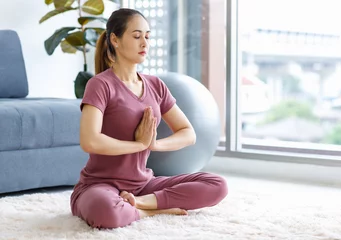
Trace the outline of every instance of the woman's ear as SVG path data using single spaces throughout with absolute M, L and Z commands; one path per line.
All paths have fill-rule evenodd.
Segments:
M 110 36 L 110 41 L 113 47 L 116 48 L 118 47 L 118 39 L 114 33 L 111 33 Z

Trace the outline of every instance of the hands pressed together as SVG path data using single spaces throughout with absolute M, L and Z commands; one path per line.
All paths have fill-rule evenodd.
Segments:
M 147 149 L 154 150 L 156 149 L 156 145 L 157 129 L 156 131 L 157 125 L 157 120 L 154 116 L 152 107 L 148 107 L 144 110 L 144 114 L 142 119 L 135 132 L 135 141 L 142 143 L 146 150 Z

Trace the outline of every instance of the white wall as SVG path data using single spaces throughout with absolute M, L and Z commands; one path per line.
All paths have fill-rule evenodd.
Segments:
M 71 11 L 54 17 L 39 25 L 39 19 L 49 11 L 53 9 L 52 6 L 45 5 L 44 0 L 27 1 L 25 0 L 14 0 L 8 1 L 0 0 L 0 29 L 11 29 L 17 31 L 22 43 L 22 47 L 26 68 L 27 76 L 29 84 L 29 97 L 50 97 L 75 98 L 74 93 L 74 80 L 78 72 L 83 70 L 83 57 L 81 53 L 73 54 L 67 54 L 62 52 L 59 45 L 50 57 L 46 52 L 44 46 L 44 41 L 54 33 L 54 31 L 62 27 L 71 26 L 78 26 L 77 17 L 77 11 Z M 93 67 L 93 55 L 88 57 L 89 66 L 91 71 Z

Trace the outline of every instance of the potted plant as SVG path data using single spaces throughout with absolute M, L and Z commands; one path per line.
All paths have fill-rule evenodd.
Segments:
M 64 53 L 74 54 L 78 52 L 82 53 L 84 61 L 84 66 L 83 71 L 80 71 L 76 77 L 74 83 L 74 90 L 77 98 L 82 98 L 83 96 L 86 84 L 93 74 L 88 71 L 87 66 L 87 52 L 89 52 L 88 46 L 95 47 L 98 38 L 105 29 L 98 27 L 88 27 L 88 23 L 95 21 L 106 23 L 108 19 L 101 17 L 105 7 L 103 0 L 88 0 L 84 1 L 78 0 L 44 0 L 46 5 L 54 4 L 54 9 L 43 16 L 39 22 L 40 24 L 53 17 L 59 14 L 71 11 L 78 11 L 78 20 L 79 26 L 69 27 L 63 27 L 55 31 L 44 43 L 45 49 L 48 55 L 52 55 L 59 45 Z M 113 2 L 121 6 L 120 0 L 106 0 L 112 2 Z

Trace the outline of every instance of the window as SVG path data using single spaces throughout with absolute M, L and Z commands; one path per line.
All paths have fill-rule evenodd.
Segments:
M 233 155 L 237 153 L 245 153 L 247 157 L 264 157 L 266 153 L 273 158 L 274 155 L 285 155 L 303 159 L 322 159 L 337 160 L 341 154 L 341 32 L 334 23 L 341 18 L 337 10 L 341 5 L 338 0 L 228 0 L 227 7 L 228 11 L 227 32 L 229 36 L 227 40 L 229 52 L 227 60 L 228 75 L 231 80 L 227 81 L 228 101 L 227 111 L 231 118 L 231 122 L 227 119 L 227 142 L 233 142 L 237 144 L 226 145 L 226 151 Z

